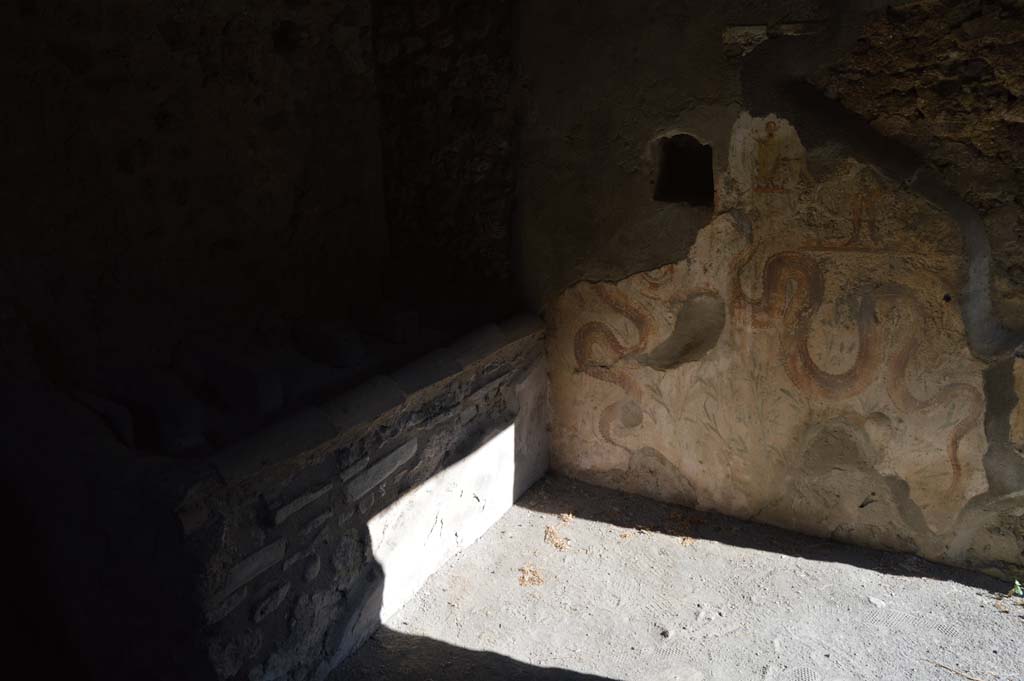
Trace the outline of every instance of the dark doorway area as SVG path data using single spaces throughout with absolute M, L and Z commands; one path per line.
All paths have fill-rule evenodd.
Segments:
M 660 140 L 658 146 L 658 172 L 654 195 L 656 201 L 684 203 L 694 206 L 714 206 L 714 180 L 712 147 L 702 143 L 690 135 L 679 134 L 669 137 L 665 137 Z

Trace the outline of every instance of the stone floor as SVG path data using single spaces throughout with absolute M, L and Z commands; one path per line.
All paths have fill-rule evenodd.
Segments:
M 667 505 L 550 476 L 539 483 L 482 538 L 450 562 L 335 675 L 333 681 L 348 679 L 434 680 L 449 679 L 583 679 L 713 681 L 770 680 L 774 681 L 933 680 L 1019 681 L 1024 678 L 1024 599 L 1002 597 L 1010 585 L 980 575 L 936 565 L 906 555 L 866 550 Z

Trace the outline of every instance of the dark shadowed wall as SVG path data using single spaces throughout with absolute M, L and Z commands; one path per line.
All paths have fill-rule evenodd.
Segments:
M 77 373 L 110 359 L 164 360 L 188 333 L 282 318 L 351 313 L 379 290 L 374 274 L 386 257 L 387 242 L 380 186 L 379 129 L 372 61 L 369 2 L 99 3 L 27 1 L 5 5 L 3 22 L 12 30 L 9 67 L 13 72 L 4 126 L 15 169 L 4 189 L 14 210 L 2 235 L 4 292 L 31 333 L 37 356 L 51 370 Z
M 390 289 L 402 288 L 416 296 L 416 302 L 428 308 L 439 306 L 439 295 L 461 319 L 508 309 L 517 300 L 513 274 L 511 218 L 515 203 L 517 112 L 514 82 L 516 71 L 517 3 L 512 0 L 428 0 L 412 3 L 395 0 L 380 0 L 374 4 L 375 53 L 382 125 L 383 184 L 394 258 L 388 265 Z
M 0 194 L 5 210 L 0 236 L 0 396 L 4 399 L 2 480 L 12 482 L 4 510 L 26 549 L 16 580 L 25 586 L 11 607 L 24 615 L 24 652 L 34 659 L 45 640 L 53 656 L 72 661 L 56 622 L 66 618 L 77 634 L 70 642 L 102 669 L 112 669 L 129 638 L 163 650 L 137 649 L 145 678 L 184 678 L 167 658 L 187 669 L 199 651 L 174 643 L 202 626 L 170 610 L 160 595 L 185 605 L 192 568 L 180 550 L 182 527 L 156 519 L 172 481 L 204 469 L 208 457 L 379 372 L 384 374 L 488 321 L 502 319 L 516 303 L 510 222 L 513 207 L 515 28 L 513 1 L 402 3 L 366 0 L 257 0 L 141 2 L 130 0 L 20 0 L 0 4 L 0 71 L 5 99 L 0 118 L 4 166 Z
M 7 369 L 77 382 L 108 365 L 165 365 L 196 336 L 215 337 L 230 345 L 280 345 L 298 320 L 337 320 L 394 339 L 396 326 L 430 326 L 434 337 L 462 333 L 482 319 L 498 319 L 515 300 L 510 249 L 514 145 L 512 99 L 515 24 L 510 1 L 407 4 L 397 2 L 290 0 L 216 3 L 54 2 L 23 0 L 0 9 L 6 30 L 3 133 L 9 170 L 1 190 L 9 210 L 0 239 L 3 278 L 0 305 Z

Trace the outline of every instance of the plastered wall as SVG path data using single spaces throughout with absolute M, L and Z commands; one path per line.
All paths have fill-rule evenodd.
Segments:
M 567 288 L 549 307 L 549 360 L 552 382 L 554 467 L 581 478 L 651 496 L 854 542 L 916 552 L 929 558 L 1002 572 L 1020 570 L 1024 540 L 1020 531 L 1024 492 L 1012 483 L 1020 469 L 1019 443 L 994 442 L 996 414 L 1016 423 L 1016 397 L 995 390 L 1011 360 L 980 360 L 969 345 L 963 313 L 970 263 L 959 224 L 945 212 L 855 158 L 809 159 L 797 129 L 778 116 L 753 117 L 745 113 L 736 116 L 724 156 L 726 170 L 717 177 L 716 209 L 685 258 L 616 281 L 581 282 Z

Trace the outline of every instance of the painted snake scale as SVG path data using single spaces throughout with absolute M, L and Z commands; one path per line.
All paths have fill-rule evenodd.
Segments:
M 579 370 L 599 380 L 619 386 L 642 411 L 643 391 L 640 385 L 619 362 L 627 356 L 642 351 L 648 343 L 652 330 L 652 322 L 644 312 L 613 286 L 605 284 L 599 284 L 594 287 L 598 297 L 607 305 L 631 322 L 637 331 L 637 340 L 630 344 L 622 342 L 611 328 L 603 322 L 589 322 L 579 327 L 574 340 L 575 359 Z M 629 450 L 616 441 L 611 432 L 611 427 L 621 408 L 621 403 L 616 402 L 604 407 L 599 418 L 598 429 L 603 439 L 613 445 Z M 612 357 L 601 360 L 595 356 L 595 349 L 600 346 Z
M 831 373 L 820 368 L 811 357 L 808 342 L 812 321 L 824 299 L 824 280 L 815 258 L 800 251 L 781 251 L 769 257 L 762 271 L 762 295 L 756 299 L 747 296 L 740 285 L 739 276 L 755 254 L 751 247 L 734 262 L 730 304 L 736 318 L 747 317 L 754 328 L 781 326 L 780 358 L 789 379 L 804 393 L 822 400 L 840 400 L 860 394 L 883 370 L 888 394 L 897 408 L 907 413 L 926 410 L 944 404 L 962 403 L 968 408 L 955 423 L 948 437 L 946 452 L 953 477 L 951 488 L 959 485 L 963 474 L 958 449 L 963 438 L 979 424 L 983 409 L 983 398 L 977 388 L 963 383 L 948 383 L 927 400 L 916 397 L 907 384 L 907 366 L 920 345 L 920 335 L 926 327 L 927 316 L 923 305 L 906 289 L 899 287 L 862 294 L 856 316 L 859 344 L 857 357 L 852 367 L 841 373 Z M 652 334 L 653 321 L 613 285 L 599 284 L 594 289 L 603 303 L 629 321 L 637 332 L 633 343 L 623 342 L 607 324 L 592 321 L 581 326 L 575 336 L 574 350 L 578 370 L 601 381 L 616 385 L 642 410 L 644 390 L 619 361 L 643 352 Z M 910 320 L 900 324 L 893 349 L 885 353 L 885 335 L 876 318 L 876 301 L 883 297 L 903 302 L 899 309 L 909 312 Z M 611 426 L 624 403 L 616 402 L 603 409 L 598 424 L 600 434 L 608 443 L 624 448 L 612 435 Z M 642 281 L 652 291 L 664 285 L 670 278 L 653 272 Z M 595 353 L 602 349 L 601 359 Z

